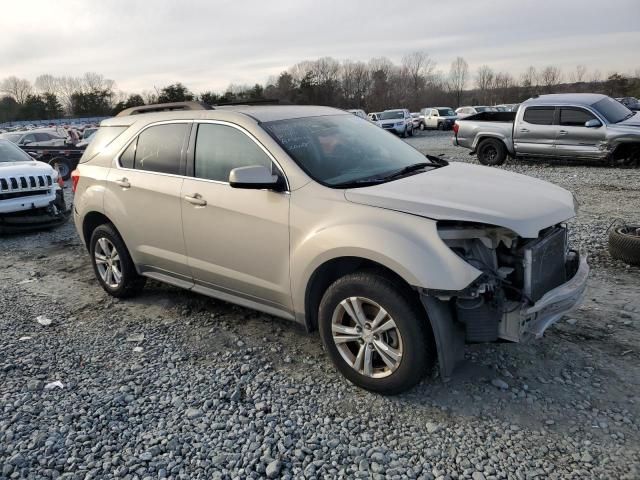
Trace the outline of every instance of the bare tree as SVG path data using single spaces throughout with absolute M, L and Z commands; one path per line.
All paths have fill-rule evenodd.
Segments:
M 455 95 L 456 101 L 456 107 L 460 107 L 462 94 L 468 80 L 468 71 L 469 69 L 468 64 L 462 57 L 458 57 L 452 62 L 449 73 L 449 86 L 451 90 Z
M 369 71 L 366 64 L 362 62 L 354 62 L 346 59 L 341 66 L 341 79 L 342 87 L 345 99 L 351 106 L 358 107 L 362 106 L 365 97 L 367 92 L 370 80 Z
M 486 65 L 482 65 L 478 70 L 476 76 L 476 86 L 480 92 L 481 98 L 482 103 L 489 103 L 489 91 L 492 87 L 494 82 L 494 77 L 495 75 L 493 71 L 490 67 Z
M 598 83 L 602 82 L 602 75 L 600 71 L 599 70 L 595 70 L 591 75 L 590 78 L 590 82 L 593 83 Z
M 45 94 L 57 94 L 59 89 L 58 81 L 57 77 L 50 74 L 44 74 L 37 77 L 34 83 L 35 87 L 40 93 Z
M 4 79 L 0 85 L 0 90 L 14 98 L 18 103 L 22 104 L 33 91 L 33 89 L 29 81 L 25 79 L 21 79 L 15 76 L 11 76 Z
M 515 81 L 513 77 L 510 73 L 506 72 L 498 72 L 494 78 L 493 87 L 494 93 L 494 101 L 499 102 L 506 102 L 512 92 L 512 90 L 515 86 Z
M 537 88 L 538 84 L 538 74 L 534 66 L 530 66 L 521 74 L 521 84 L 525 89 L 529 89 L 533 90 Z
M 571 82 L 576 83 L 580 83 L 585 81 L 587 71 L 587 67 L 584 65 L 581 64 L 577 65 L 574 71 L 570 73 L 570 78 Z
M 432 75 L 435 68 L 435 63 L 426 52 L 420 51 L 416 51 L 402 57 L 402 69 L 409 80 L 411 89 L 417 98 L 419 92 L 426 84 Z
M 540 81 L 543 86 L 548 93 L 552 92 L 562 81 L 562 72 L 558 67 L 554 66 L 546 66 L 542 71 L 540 75 Z
M 92 72 L 88 72 L 83 75 L 82 79 L 77 80 L 85 92 L 105 91 L 110 91 L 114 90 L 115 86 L 115 81 L 105 78 L 104 75 Z

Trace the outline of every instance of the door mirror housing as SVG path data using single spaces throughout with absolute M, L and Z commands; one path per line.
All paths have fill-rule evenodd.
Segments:
M 585 127 L 590 128 L 598 128 L 602 126 L 602 124 L 600 120 L 596 119 L 591 119 L 585 123 Z
M 261 165 L 239 167 L 232 170 L 229 175 L 229 185 L 234 188 L 253 189 L 268 189 L 280 191 L 284 190 L 282 181 L 280 177 L 272 174 L 270 169 Z

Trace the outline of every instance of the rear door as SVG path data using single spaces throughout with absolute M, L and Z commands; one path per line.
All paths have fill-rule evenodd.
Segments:
M 558 156 L 569 157 L 592 158 L 600 158 L 603 152 L 597 147 L 601 142 L 605 140 L 606 130 L 604 126 L 589 128 L 585 126 L 585 122 L 596 119 L 599 120 L 594 114 L 584 108 L 576 107 L 560 107 L 558 119 L 559 127 L 558 134 L 556 138 L 555 147 Z
M 281 309 L 290 310 L 291 302 L 289 271 L 289 212 L 290 196 L 289 192 L 235 188 L 229 185 L 229 174 L 232 169 L 246 166 L 263 165 L 282 175 L 272 157 L 260 143 L 241 127 L 225 122 L 201 122 L 192 136 L 193 153 L 189 160 L 190 178 L 185 179 L 182 189 L 182 213 L 184 236 L 190 265 L 195 284 L 194 290 L 203 287 Z
M 514 133 L 514 147 L 517 154 L 548 156 L 554 155 L 555 150 L 554 145 L 559 130 L 559 126 L 554 124 L 556 106 L 531 106 L 526 108 L 521 119 L 516 122 Z
M 181 210 L 181 189 L 184 178 L 186 146 L 192 122 L 184 121 L 157 124 L 147 127 L 131 141 L 117 160 L 117 165 L 108 172 L 104 202 L 105 214 L 111 218 L 122 236 L 136 264 L 145 272 L 171 276 L 188 283 L 191 279 L 182 231 Z
M 438 111 L 435 109 L 430 109 L 427 123 L 427 127 L 430 128 L 437 128 L 438 124 Z

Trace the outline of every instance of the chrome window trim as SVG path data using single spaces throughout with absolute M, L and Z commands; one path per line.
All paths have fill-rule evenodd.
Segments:
M 122 155 L 139 136 L 142 133 L 147 129 L 154 126 L 170 124 L 193 124 L 195 120 L 168 120 L 164 121 L 160 121 L 151 123 L 145 126 L 134 134 L 126 143 L 124 147 L 119 150 L 115 157 L 115 164 L 117 169 L 125 171 L 137 172 L 141 172 L 149 174 L 181 178 L 189 178 L 184 175 L 172 174 L 147 170 L 123 167 L 120 160 Z
M 227 121 L 202 119 L 192 120 L 169 120 L 154 122 L 146 125 L 134 134 L 118 152 L 115 157 L 115 165 L 117 169 L 125 171 L 142 172 L 150 174 L 174 177 L 224 185 L 229 185 L 229 182 L 200 178 L 192 176 L 172 174 L 147 170 L 123 167 L 120 160 L 122 155 L 137 138 L 147 129 L 154 126 L 169 124 L 196 124 L 196 126 L 200 124 L 217 124 L 234 128 L 242 132 L 256 144 L 276 166 L 285 180 L 286 189 L 283 193 L 290 193 L 290 185 L 284 170 L 273 154 L 248 130 L 236 124 Z

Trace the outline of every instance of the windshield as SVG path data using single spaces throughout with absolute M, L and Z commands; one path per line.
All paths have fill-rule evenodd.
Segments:
M 263 123 L 262 125 L 293 159 L 315 180 L 322 184 L 333 187 L 385 175 L 411 165 L 427 161 L 424 155 L 403 141 L 368 122 L 364 122 L 350 115 L 323 116 L 291 119 Z
M 0 138 L 5 139 L 11 141 L 9 142 L 17 143 L 19 140 L 23 135 L 22 133 L 18 134 L 14 133 L 5 133 L 0 135 Z
M 606 119 L 610 123 L 617 123 L 633 115 L 633 112 L 625 106 L 612 98 L 608 97 L 593 104 L 592 107 Z
M 455 116 L 455 112 L 451 109 L 444 108 L 440 108 L 438 109 L 437 109 L 440 116 Z
M 16 162 L 33 161 L 33 158 L 18 147 L 9 141 L 0 139 L 0 163 L 11 162 Z
M 385 111 L 381 113 L 379 117 L 381 120 L 394 119 L 403 119 L 404 117 L 404 112 L 401 110 L 392 110 L 388 111 Z

